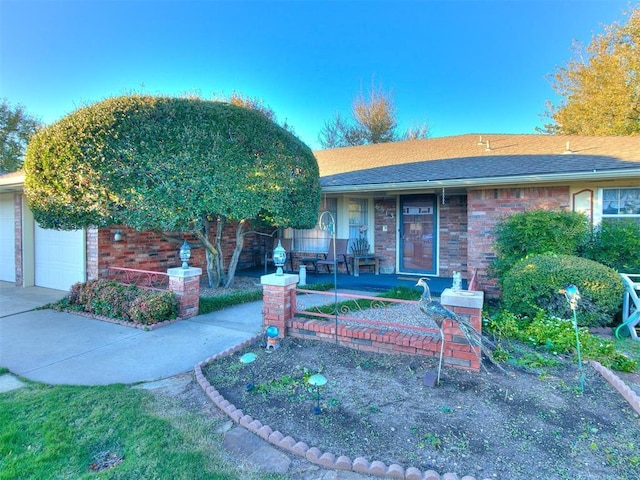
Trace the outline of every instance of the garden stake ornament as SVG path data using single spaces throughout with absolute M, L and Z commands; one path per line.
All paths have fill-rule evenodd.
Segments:
M 579 334 L 576 311 L 579 299 L 581 298 L 578 288 L 572 284 L 559 291 L 559 292 L 564 294 L 573 313 L 573 321 L 572 319 L 576 340 L 576 348 L 578 360 L 578 367 L 580 374 L 580 391 L 584 392 L 585 373 L 583 371 L 581 357 Z
M 251 352 L 248 352 L 241 356 L 240 359 L 241 364 L 246 365 L 255 361 L 257 357 L 255 353 Z M 254 388 L 254 384 L 250 376 L 245 388 L 246 391 L 250 391 Z
M 316 399 L 317 402 L 312 411 L 316 415 L 320 414 L 322 410 L 320 404 L 320 387 L 325 385 L 327 383 L 327 379 L 323 375 L 318 373 L 311 376 L 307 381 L 312 387 L 315 387 Z
M 494 358 L 490 348 L 495 348 L 494 344 L 471 325 L 469 321 L 453 312 L 432 299 L 429 288 L 427 284 L 428 278 L 420 278 L 416 286 L 423 286 L 423 293 L 418 303 L 419 308 L 430 319 L 436 324 L 440 332 L 440 342 L 441 344 L 437 374 L 436 385 L 439 385 L 441 368 L 443 359 L 444 343 L 444 339 L 443 324 L 445 320 L 451 320 L 462 332 L 465 336 L 475 354 L 479 356 L 481 365 L 483 360 L 476 349 L 476 345 L 488 357 L 490 361 L 500 369 L 503 373 L 507 373 Z

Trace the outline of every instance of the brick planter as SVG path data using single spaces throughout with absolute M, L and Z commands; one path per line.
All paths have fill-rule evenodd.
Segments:
M 299 279 L 298 275 L 292 274 L 285 274 L 281 275 L 271 274 L 260 277 L 263 288 L 263 328 L 265 329 L 269 326 L 276 326 L 279 330 L 279 337 L 285 337 L 287 334 L 288 321 L 293 317 L 295 311 L 296 291 L 297 283 Z
M 167 273 L 169 277 L 169 289 L 175 293 L 180 304 L 179 309 L 179 317 L 183 319 L 190 318 L 198 314 L 199 304 L 200 278 L 203 269 L 197 268 L 183 268 L 179 267 L 167 269 Z
M 273 274 L 261 277 L 263 288 L 263 329 L 271 325 L 278 327 L 280 337 L 290 336 L 299 338 L 333 342 L 337 341 L 340 345 L 364 351 L 393 354 L 397 353 L 438 357 L 440 353 L 440 341 L 438 331 L 434 329 L 434 335 L 388 330 L 366 326 L 357 326 L 338 323 L 336 336 L 336 324 L 331 321 L 299 318 L 295 317 L 297 275 L 278 275 Z M 456 368 L 479 372 L 481 365 L 481 353 L 479 347 L 474 351 L 463 333 L 454 322 L 446 321 L 443 326 L 444 338 L 444 364 Z M 477 331 L 481 332 L 482 323 L 481 318 L 484 297 L 482 292 L 458 291 L 447 289 L 442 293 L 441 303 L 469 322 Z

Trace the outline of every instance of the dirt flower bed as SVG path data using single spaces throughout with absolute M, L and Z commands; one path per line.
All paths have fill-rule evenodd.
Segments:
M 450 368 L 443 369 L 440 387 L 432 388 L 424 385 L 425 374 L 435 370 L 435 359 L 398 355 L 384 355 L 358 351 L 330 344 L 288 338 L 283 340 L 279 349 L 269 354 L 259 343 L 204 367 L 204 375 L 224 397 L 242 411 L 272 428 L 317 448 L 354 459 L 358 457 L 443 473 L 449 472 L 481 478 L 518 479 L 635 479 L 640 467 L 639 435 L 640 419 L 620 395 L 589 366 L 585 364 L 585 390 L 581 393 L 577 366 L 571 359 L 559 358 L 549 359 L 521 347 L 528 368 L 511 368 L 509 377 L 488 366 L 490 371 L 478 374 Z M 306 380 L 317 372 L 327 377 L 327 384 L 320 389 L 321 414 L 312 413 L 317 400 Z M 258 359 L 246 365 L 239 358 L 247 352 L 254 352 Z

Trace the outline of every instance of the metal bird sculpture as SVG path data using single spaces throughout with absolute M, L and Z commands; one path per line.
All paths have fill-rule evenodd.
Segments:
M 443 324 L 446 319 L 450 320 L 456 324 L 463 333 L 467 339 L 471 348 L 478 356 L 477 346 L 489 358 L 491 362 L 499 368 L 502 372 L 507 373 L 493 357 L 492 350 L 488 347 L 495 348 L 495 345 L 488 338 L 483 335 L 465 319 L 459 316 L 436 301 L 432 299 L 430 291 L 427 282 L 428 278 L 420 278 L 416 285 L 423 287 L 423 292 L 419 301 L 418 305 L 421 311 L 436 324 L 440 332 L 440 340 L 441 344 L 439 362 L 437 376 L 437 384 L 439 384 L 441 367 L 443 358 L 444 340 Z

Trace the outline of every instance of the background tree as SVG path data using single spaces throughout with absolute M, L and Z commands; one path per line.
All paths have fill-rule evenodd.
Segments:
M 429 134 L 426 123 L 420 126 L 411 128 L 403 134 L 399 134 L 397 130 L 397 115 L 391 94 L 382 90 L 382 88 L 373 86 L 368 98 L 362 93 L 357 96 L 352 105 L 351 120 L 344 120 L 339 113 L 331 120 L 326 121 L 318 137 L 320 143 L 323 148 L 332 148 L 390 142 L 401 140 L 427 138 Z
M 566 66 L 557 68 L 552 84 L 557 93 L 565 99 L 561 106 L 548 108 L 546 116 L 553 121 L 542 130 L 548 133 L 595 135 L 631 135 L 640 134 L 640 6 L 628 14 L 628 21 L 622 25 L 614 24 L 606 27 L 604 33 L 594 36 L 588 46 L 575 45 L 574 57 Z
M 16 171 L 20 169 L 23 163 L 26 147 L 31 137 L 41 125 L 39 121 L 27 114 L 22 105 L 11 106 L 7 99 L 3 99 L 0 105 L 0 174 Z
M 44 227 L 66 229 L 123 224 L 141 231 L 190 232 L 205 246 L 209 260 L 207 269 L 217 284 L 231 285 L 250 221 L 263 221 L 278 227 L 311 228 L 316 222 L 320 199 L 317 161 L 309 148 L 294 136 L 255 110 L 224 103 L 190 98 L 175 98 L 144 96 L 125 96 L 110 99 L 76 111 L 37 133 L 29 144 L 25 162 L 25 191 L 36 220 Z M 235 246 L 228 270 L 224 269 L 220 246 L 222 229 L 227 222 L 236 222 Z M 217 241 L 209 239 L 212 223 L 216 223 Z
M 271 121 L 279 125 L 288 131 L 295 134 L 293 128 L 288 124 L 286 120 L 283 122 L 278 121 L 275 111 L 260 98 L 247 96 L 239 92 L 233 91 L 230 95 L 220 94 L 214 94 L 213 100 L 229 103 L 241 107 L 253 109 L 261 113 Z

